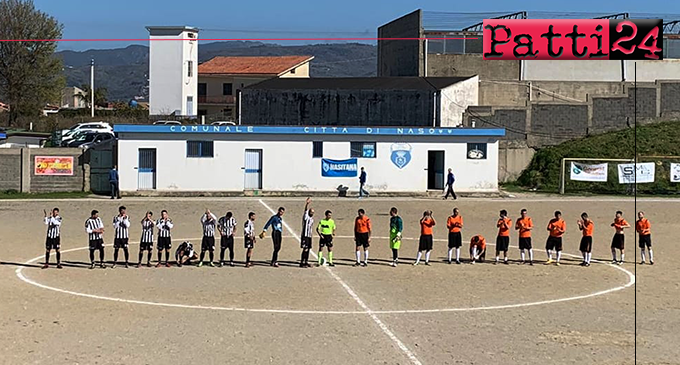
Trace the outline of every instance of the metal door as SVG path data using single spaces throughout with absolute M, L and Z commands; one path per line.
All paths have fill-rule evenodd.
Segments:
M 444 186 L 444 151 L 428 151 L 428 190 L 443 190 Z
M 152 190 L 156 189 L 156 149 L 139 149 L 138 152 L 139 156 L 138 175 L 138 190 Z
M 262 189 L 262 149 L 245 149 L 245 162 L 244 166 L 245 174 L 244 190 L 257 190 Z

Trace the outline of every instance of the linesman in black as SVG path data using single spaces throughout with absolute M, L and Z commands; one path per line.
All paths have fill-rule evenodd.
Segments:
M 55 207 L 49 217 L 44 209 L 44 222 L 47 227 L 46 240 L 46 245 L 45 262 L 41 269 L 45 269 L 49 267 L 50 250 L 54 249 L 56 253 L 57 268 L 62 270 L 60 247 L 60 227 L 62 223 L 62 219 L 59 215 L 59 209 Z
M 147 211 L 145 217 L 141 222 L 142 229 L 142 233 L 140 241 L 140 247 L 138 257 L 137 269 L 141 266 L 144 251 L 147 251 L 147 261 L 146 266 L 151 268 L 151 261 L 153 246 L 153 229 L 155 225 L 153 218 L 153 214 L 151 211 Z
M 128 247 L 129 233 L 130 221 L 129 217 L 126 213 L 126 206 L 119 206 L 119 215 L 113 217 L 113 224 L 115 237 L 114 240 L 114 260 L 112 268 L 115 268 L 117 264 L 119 249 L 123 249 L 125 260 L 125 268 L 129 268 L 129 252 Z
M 100 267 L 102 268 L 106 268 L 104 261 L 104 245 L 103 241 L 104 225 L 101 219 L 98 215 L 98 210 L 91 210 L 91 217 L 86 220 L 85 225 L 86 232 L 88 233 L 89 247 L 89 253 L 91 265 L 90 269 L 95 269 L 95 251 L 99 251 Z

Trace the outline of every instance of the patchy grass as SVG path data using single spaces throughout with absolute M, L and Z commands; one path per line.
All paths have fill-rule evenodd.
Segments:
M 15 190 L 8 190 L 4 191 L 0 191 L 0 199 L 72 199 L 85 198 L 91 196 L 91 193 L 81 192 L 66 192 L 44 193 L 21 193 Z

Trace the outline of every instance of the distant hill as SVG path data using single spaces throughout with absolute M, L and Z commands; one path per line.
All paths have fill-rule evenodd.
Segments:
M 291 55 L 311 55 L 316 57 L 311 64 L 310 77 L 363 77 L 376 75 L 377 53 L 377 46 L 356 43 L 342 44 L 326 44 L 287 46 L 257 42 L 229 41 L 201 44 L 199 48 L 199 62 L 203 62 L 217 56 L 268 56 Z M 91 58 L 95 59 L 96 66 L 95 77 L 95 87 L 106 87 L 108 91 L 108 99 L 112 101 L 125 101 L 137 96 L 148 97 L 148 59 L 149 47 L 140 45 L 132 45 L 125 48 L 100 50 L 76 51 L 61 51 L 56 53 L 63 61 L 68 86 L 77 86 L 90 83 L 89 69 Z

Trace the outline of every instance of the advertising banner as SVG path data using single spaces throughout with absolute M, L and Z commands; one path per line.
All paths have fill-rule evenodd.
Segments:
M 680 163 L 671 163 L 670 166 L 670 181 L 673 182 L 680 182 Z
M 322 159 L 321 168 L 321 173 L 323 177 L 357 177 L 358 163 L 356 158 L 351 158 L 353 159 L 340 160 Z
M 646 183 L 650 183 L 654 182 L 655 172 L 655 165 L 652 161 L 651 163 L 625 164 L 619 164 L 618 167 L 619 183 L 623 184 Z
M 606 182 L 608 174 L 608 164 L 606 163 L 593 165 L 571 162 L 571 170 L 570 179 L 577 181 L 602 182 Z
M 34 175 L 72 176 L 74 173 L 74 156 L 35 156 L 34 161 Z

